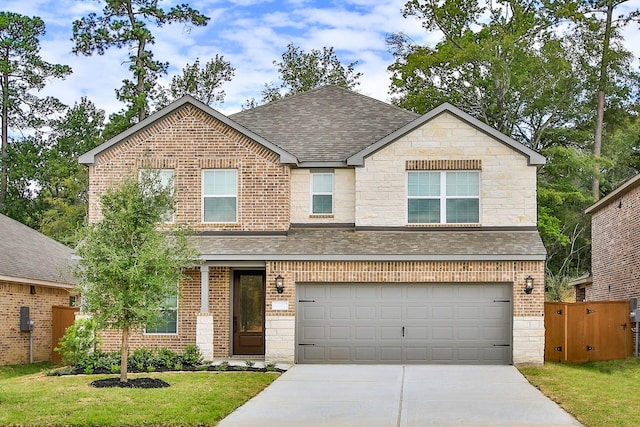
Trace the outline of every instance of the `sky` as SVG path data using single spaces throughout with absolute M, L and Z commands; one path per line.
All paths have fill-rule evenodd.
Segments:
M 279 80 L 274 60 L 280 60 L 288 44 L 292 43 L 306 51 L 333 46 L 342 64 L 358 61 L 355 70 L 362 73 L 356 91 L 386 102 L 390 101 L 389 91 L 390 77 L 387 68 L 394 61 L 385 42 L 386 34 L 403 32 L 417 43 L 434 45 L 439 39 L 439 35 L 425 31 L 415 17 L 402 17 L 402 10 L 407 0 L 233 0 L 229 1 L 207 0 L 161 0 L 158 5 L 166 9 L 175 4 L 186 3 L 211 18 L 206 27 L 190 27 L 178 24 L 150 28 L 157 40 L 152 47 L 155 59 L 169 63 L 170 67 L 163 81 L 168 85 L 172 75 L 180 74 L 183 67 L 199 57 L 202 64 L 219 54 L 236 69 L 234 78 L 221 87 L 227 93 L 224 103 L 212 106 L 224 114 L 230 114 L 241 110 L 241 105 L 251 98 L 261 99 L 261 92 L 265 84 Z M 103 1 L 95 0 L 1 0 L 0 10 L 41 17 L 45 23 L 47 33 L 41 40 L 41 55 L 47 62 L 69 65 L 74 73 L 65 79 L 50 82 L 43 93 L 57 97 L 65 104 L 72 105 L 85 96 L 108 114 L 121 110 L 124 106 L 115 98 L 115 89 L 120 87 L 124 78 L 131 78 L 126 61 L 129 53 L 127 49 L 110 48 L 104 55 L 77 56 L 72 53 L 72 22 L 92 12 L 101 13 Z M 625 38 L 627 47 L 640 57 L 640 32 L 637 24 L 626 29 Z M 624 6 L 631 9 L 640 8 L 640 0 L 629 0 Z

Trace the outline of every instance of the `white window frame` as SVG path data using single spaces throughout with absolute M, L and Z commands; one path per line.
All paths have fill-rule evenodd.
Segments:
M 319 171 L 315 172 L 310 172 L 310 205 L 309 210 L 311 215 L 333 215 L 335 207 L 335 171 Z M 314 192 L 314 180 L 316 176 L 320 176 L 323 175 L 329 175 L 331 178 L 331 192 Z M 327 196 L 331 196 L 331 212 L 314 212 L 314 196 Z
M 147 332 L 146 325 L 144 329 L 144 335 L 160 336 L 160 335 L 165 336 L 177 336 L 179 332 L 179 301 L 180 299 L 178 286 L 176 284 L 176 303 L 175 307 L 167 308 L 162 308 L 163 311 L 175 311 L 176 325 L 176 332 Z
M 170 191 L 172 198 L 175 193 L 175 170 L 168 168 L 140 168 L 138 171 L 138 177 L 139 181 L 142 177 L 142 174 L 146 172 L 151 174 L 152 173 L 157 173 L 160 179 L 160 184 L 163 185 L 162 178 L 162 174 L 169 172 L 171 173 L 171 184 Z M 175 220 L 175 204 L 169 211 L 162 215 L 162 218 L 167 218 L 162 220 L 162 224 L 174 224 Z
M 238 207 L 238 169 L 219 169 L 211 168 L 209 169 L 202 169 L 201 178 L 201 217 L 202 223 L 209 224 L 237 224 L 239 216 Z M 235 219 L 232 221 L 205 221 L 205 198 L 229 198 L 234 196 L 235 200 Z M 211 195 L 205 194 L 205 177 L 206 173 L 211 171 L 216 172 L 229 172 L 231 171 L 235 173 L 236 185 L 236 189 L 235 194 L 219 194 Z
M 450 225 L 481 224 L 481 175 L 480 171 L 474 170 L 412 170 L 406 172 L 406 223 L 410 225 Z M 478 222 L 467 223 L 447 222 L 447 200 L 452 199 L 471 199 L 478 200 Z M 478 196 L 448 196 L 446 191 L 447 187 L 447 174 L 456 172 L 475 173 L 478 175 Z M 440 188 L 438 196 L 409 196 L 409 175 L 413 173 L 436 173 L 440 174 Z M 409 222 L 409 199 L 424 199 L 439 200 L 440 212 L 440 217 L 439 222 Z

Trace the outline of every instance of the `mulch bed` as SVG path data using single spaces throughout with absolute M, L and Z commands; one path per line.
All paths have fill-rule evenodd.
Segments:
M 154 378 L 136 378 L 130 379 L 125 383 L 121 382 L 118 377 L 92 381 L 90 385 L 97 388 L 119 387 L 124 388 L 163 388 L 171 386 L 168 383 L 160 379 Z

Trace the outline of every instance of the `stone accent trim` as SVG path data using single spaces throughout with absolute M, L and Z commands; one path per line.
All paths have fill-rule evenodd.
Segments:
M 473 159 L 469 160 L 406 160 L 406 170 L 482 170 L 482 161 L 479 159 Z
M 204 360 L 209 361 L 214 360 L 214 319 L 213 315 L 205 313 L 198 313 L 196 320 L 196 345 L 199 349 Z
M 527 364 L 542 365 L 544 362 L 544 351 L 545 339 L 544 318 L 541 316 L 520 316 L 514 317 L 513 324 L 513 364 Z
M 265 361 L 272 363 L 288 363 L 293 364 L 295 356 L 295 318 L 291 316 L 266 316 L 265 323 Z

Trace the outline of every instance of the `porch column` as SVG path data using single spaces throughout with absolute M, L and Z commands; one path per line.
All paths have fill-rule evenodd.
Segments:
M 200 267 L 201 277 L 201 305 L 200 312 L 197 316 L 196 329 L 196 344 L 200 351 L 205 361 L 212 361 L 214 352 L 213 346 L 214 326 L 213 316 L 209 312 L 209 265 L 203 265 Z
M 200 313 L 209 313 L 209 266 L 207 265 L 200 266 L 201 278 L 201 306 Z

